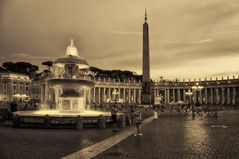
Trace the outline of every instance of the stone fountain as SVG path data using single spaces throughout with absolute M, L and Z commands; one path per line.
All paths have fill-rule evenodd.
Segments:
M 93 123 L 97 125 L 102 128 L 106 127 L 106 123 L 111 121 L 110 115 L 111 116 L 110 112 L 94 111 L 90 110 L 91 100 L 91 91 L 94 86 L 93 73 L 89 70 L 89 66 L 86 60 L 79 56 L 77 49 L 74 45 L 73 39 L 71 40 L 71 44 L 67 47 L 65 56 L 54 61 L 53 66 L 53 71 L 44 83 L 49 87 L 48 92 L 45 91 L 45 98 L 43 104 L 46 108 L 42 110 L 30 111 L 19 111 L 14 114 L 13 125 L 14 127 L 18 127 L 21 125 L 31 125 L 49 127 L 59 126 L 66 125 L 71 125 L 75 126 L 80 129 L 83 128 L 86 123 Z M 125 116 L 121 112 L 120 116 L 122 120 L 122 123 L 124 123 L 123 117 Z M 49 109 L 49 104 L 50 106 L 51 109 Z

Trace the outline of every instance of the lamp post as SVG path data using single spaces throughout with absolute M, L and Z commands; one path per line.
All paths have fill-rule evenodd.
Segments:
M 117 96 L 119 93 L 115 88 L 112 93 L 112 94 L 114 98 L 115 104 L 117 100 Z
M 193 92 L 189 89 L 186 93 L 185 91 L 185 95 L 188 97 L 187 100 L 188 98 L 187 102 L 188 106 L 190 104 L 191 106 L 191 97 L 193 94 Z
M 161 104 L 161 102 L 163 97 L 160 93 L 160 95 L 157 95 L 156 99 L 155 104 Z
M 199 85 L 199 83 L 196 83 L 196 85 L 192 86 L 192 90 L 196 93 L 196 106 L 198 106 L 200 104 L 198 100 L 198 96 L 197 92 L 201 91 L 204 87 Z
M 200 104 L 198 100 L 198 92 L 202 90 L 204 87 L 199 85 L 199 83 L 196 83 L 196 85 L 192 86 L 192 89 L 195 93 L 196 97 L 196 101 L 195 106 L 199 106 Z M 195 119 L 195 110 L 193 106 L 192 109 L 192 118 Z

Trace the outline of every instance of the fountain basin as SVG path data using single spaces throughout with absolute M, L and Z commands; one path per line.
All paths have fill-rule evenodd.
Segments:
M 112 122 L 111 117 L 111 113 L 109 112 L 105 112 L 89 110 L 85 110 L 84 112 L 61 112 L 57 110 L 38 110 L 34 111 L 19 111 L 14 113 L 13 122 L 13 127 L 32 126 L 36 127 L 53 128 L 76 128 L 80 130 L 86 127 L 92 127 L 105 128 L 111 124 Z M 118 113 L 118 123 L 120 127 L 124 127 L 126 125 L 126 121 L 125 114 L 123 113 Z
M 83 88 L 87 87 L 92 88 L 94 86 L 94 82 L 89 80 L 79 79 L 50 79 L 46 82 L 48 82 L 48 84 L 54 87 L 58 87 L 62 88 L 60 87 L 73 88 Z

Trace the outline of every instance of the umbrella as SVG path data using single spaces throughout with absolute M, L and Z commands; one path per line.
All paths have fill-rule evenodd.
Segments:
M 177 104 L 186 104 L 182 101 L 177 101 Z

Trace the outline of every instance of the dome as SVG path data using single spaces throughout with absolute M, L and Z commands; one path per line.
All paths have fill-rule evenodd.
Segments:
M 71 43 L 67 48 L 66 52 L 66 56 L 74 56 L 78 57 L 78 53 L 77 49 L 74 45 L 74 43 L 73 39 L 71 39 Z

